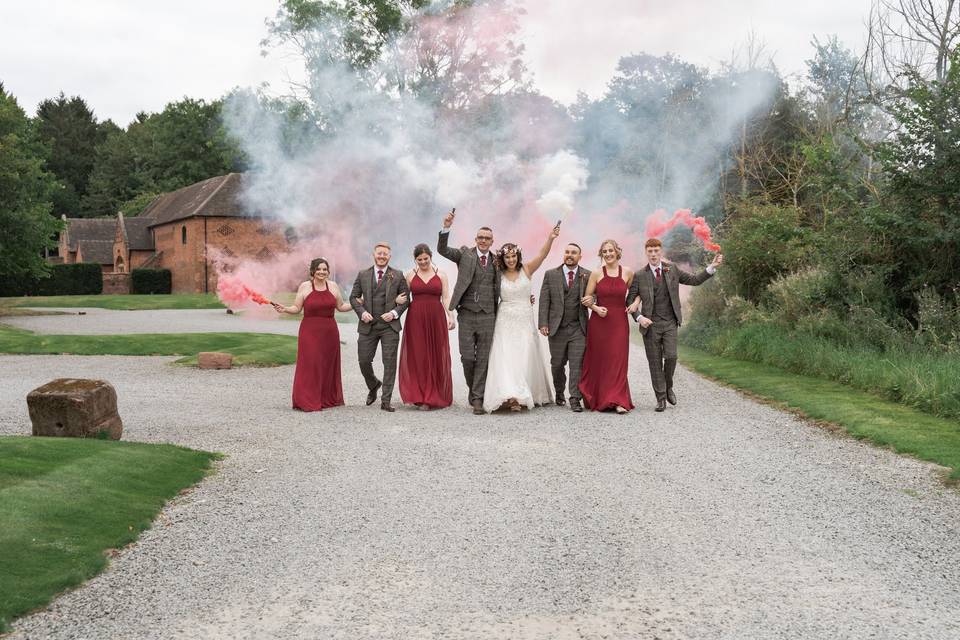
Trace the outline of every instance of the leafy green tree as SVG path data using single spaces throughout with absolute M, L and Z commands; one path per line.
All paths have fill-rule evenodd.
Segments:
M 145 194 L 155 194 L 178 189 L 208 178 L 245 169 L 243 154 L 228 137 L 222 123 L 222 101 L 208 102 L 186 98 L 177 102 L 169 103 L 162 112 L 153 114 L 139 113 L 126 131 L 110 126 L 105 139 L 97 148 L 88 194 L 82 201 L 83 214 L 90 216 L 115 215 L 123 203 L 132 201 Z
M 762 205 L 747 201 L 732 204 L 736 210 L 727 223 L 724 231 L 725 279 L 730 284 L 733 293 L 752 301 L 759 300 L 768 284 L 779 276 L 788 274 L 808 264 L 812 258 L 809 246 L 810 231 L 801 225 L 802 212 L 793 206 Z
M 171 191 L 219 175 L 242 169 L 244 165 L 242 155 L 237 146 L 229 140 L 221 120 L 222 101 L 208 102 L 186 98 L 177 102 L 169 103 L 162 112 L 151 115 L 136 125 L 143 128 L 142 135 L 134 135 L 133 140 L 138 158 L 142 160 L 143 182 L 144 186 L 154 191 Z
M 514 38 L 519 31 L 519 9 L 512 0 L 455 0 L 438 7 L 428 0 L 359 0 L 355 2 L 286 0 L 269 26 L 271 35 L 263 45 L 294 47 L 302 57 L 309 77 L 305 85 L 294 87 L 322 130 L 339 126 L 357 103 L 380 99 L 384 106 L 396 106 L 394 99 L 411 96 L 435 108 L 440 118 L 451 117 L 478 107 L 491 96 L 530 89 L 520 43 Z M 482 6 L 483 11 L 470 11 L 473 6 Z
M 917 74 L 912 77 L 904 98 L 890 108 L 899 126 L 893 139 L 879 146 L 878 154 L 887 178 L 880 205 L 871 212 L 870 221 L 879 236 L 890 244 L 896 263 L 893 283 L 898 289 L 904 306 L 912 307 L 914 294 L 926 285 L 932 286 L 943 296 L 960 286 L 960 64 L 960 53 L 956 53 L 943 80 L 926 80 Z
M 93 167 L 95 146 L 103 140 L 102 131 L 98 125 L 93 112 L 82 98 L 75 96 L 68 98 L 61 92 L 56 98 L 45 100 L 39 104 L 36 117 L 38 134 L 49 150 L 47 169 L 55 175 L 60 183 L 60 188 L 54 191 L 54 214 L 77 215 L 80 209 L 80 201 L 86 194 Z
M 119 129 L 108 133 L 104 141 L 96 149 L 95 160 L 87 195 L 82 200 L 82 215 L 90 217 L 115 215 L 121 203 L 133 199 L 139 192 L 150 189 L 143 181 L 142 162 L 138 156 L 133 139 L 137 132 L 135 128 L 143 123 L 139 120 L 130 125 L 130 132 Z
M 43 255 L 44 249 L 56 247 L 54 235 L 61 227 L 62 222 L 51 216 L 51 194 L 55 186 L 55 178 L 44 170 L 44 153 L 33 126 L 13 96 L 7 93 L 0 82 L 0 277 L 10 280 L 43 275 L 48 271 Z

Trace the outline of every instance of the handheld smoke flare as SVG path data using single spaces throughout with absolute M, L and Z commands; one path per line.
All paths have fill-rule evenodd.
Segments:
M 257 292 L 249 288 L 237 279 L 224 275 L 218 280 L 217 289 L 217 294 L 221 301 L 227 306 L 231 308 L 248 301 L 252 301 L 261 305 L 268 305 L 273 303 L 269 299 Z
M 721 250 L 720 245 L 713 242 L 711 229 L 705 219 L 701 216 L 694 216 L 690 209 L 678 209 L 671 218 L 667 218 L 667 212 L 661 209 L 656 211 L 646 219 L 645 232 L 647 238 L 659 237 L 679 224 L 686 226 L 691 229 L 694 235 L 702 241 L 706 250 L 716 252 Z

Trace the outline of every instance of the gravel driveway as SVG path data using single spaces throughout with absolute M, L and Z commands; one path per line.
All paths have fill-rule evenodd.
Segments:
M 36 356 L 0 356 L 0 434 L 27 433 L 26 392 L 56 376 L 101 377 L 117 386 L 126 439 L 180 444 L 228 453 L 216 474 L 170 504 L 138 543 L 123 551 L 102 575 L 14 625 L 13 638 L 789 638 L 960 638 L 960 496 L 939 483 L 936 468 L 821 430 L 684 371 L 678 371 L 679 406 L 654 414 L 642 349 L 631 349 L 631 388 L 640 408 L 625 417 L 548 407 L 519 415 L 472 416 L 466 408 L 462 381 L 456 381 L 456 407 L 431 414 L 402 409 L 391 415 L 363 405 L 365 391 L 357 368 L 352 330 L 343 326 L 346 407 L 306 415 L 289 409 L 293 367 L 205 371 L 170 365 L 173 358 Z
M 138 310 L 120 311 L 97 308 L 46 308 L 41 311 L 57 311 L 66 315 L 47 315 L 6 317 L 2 319 L 5 324 L 45 334 L 72 335 L 105 335 L 139 333 L 181 333 L 236 332 L 273 333 L 289 335 L 297 335 L 299 323 L 291 320 L 281 320 L 275 312 L 262 308 L 245 312 L 241 315 L 228 313 L 223 309 L 183 310 Z M 340 314 L 342 320 L 347 319 L 347 314 Z

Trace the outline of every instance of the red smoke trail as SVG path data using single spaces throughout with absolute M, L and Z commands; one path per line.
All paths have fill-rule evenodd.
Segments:
M 705 249 L 716 252 L 721 250 L 720 246 L 712 241 L 711 229 L 703 217 L 699 216 L 693 216 L 690 209 L 680 209 L 675 212 L 671 218 L 667 219 L 667 212 L 663 210 L 657 210 L 647 218 L 645 231 L 647 238 L 658 237 L 681 223 L 692 229 L 693 234 L 703 242 Z
M 217 288 L 217 294 L 221 301 L 227 306 L 232 308 L 249 300 L 261 305 L 271 304 L 271 301 L 245 285 L 237 278 L 225 275 L 221 275 L 218 279 Z

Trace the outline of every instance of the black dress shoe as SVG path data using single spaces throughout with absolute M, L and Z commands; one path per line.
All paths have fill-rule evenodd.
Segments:
M 567 403 L 566 402 L 564 395 L 562 392 L 556 394 L 555 404 L 558 406 L 563 406 Z M 571 400 L 572 404 L 573 400 Z
M 664 398 L 659 398 L 657 402 L 657 405 L 655 409 L 656 412 L 661 412 L 665 411 L 666 405 L 666 399 Z
M 381 406 L 381 410 L 389 412 L 394 412 L 395 408 L 389 403 L 383 403 Z
M 484 410 L 482 401 L 475 401 L 472 403 L 473 411 L 473 415 L 485 415 L 486 411 Z
M 672 405 L 677 405 L 677 398 L 672 388 L 668 388 L 666 391 L 666 400 Z
M 377 398 L 377 394 L 383 383 L 378 382 L 374 388 L 369 391 L 366 401 L 366 405 L 369 406 L 375 402 Z
M 583 407 L 581 405 L 580 401 L 574 398 L 571 398 L 570 403 L 570 407 L 572 411 L 578 413 L 583 411 Z

